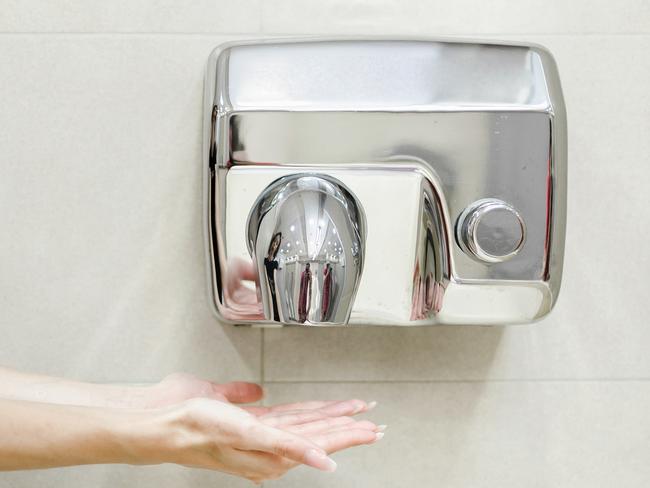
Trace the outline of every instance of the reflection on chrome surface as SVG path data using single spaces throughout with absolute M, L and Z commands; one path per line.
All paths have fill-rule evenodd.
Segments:
M 428 185 L 423 186 L 421 200 L 421 224 L 419 229 L 420 233 L 417 243 L 415 271 L 413 287 L 413 302 L 410 319 L 414 321 L 428 318 L 430 314 L 439 312 L 442 307 L 444 293 L 450 278 L 450 272 L 449 253 L 441 203 L 437 197 L 434 189 Z
M 278 322 L 317 325 L 321 323 L 344 324 L 348 321 L 363 268 L 365 236 L 365 218 L 359 202 L 343 184 L 330 176 L 304 173 L 280 178 L 265 189 L 253 206 L 248 219 L 248 248 L 259 274 L 259 289 L 266 319 Z

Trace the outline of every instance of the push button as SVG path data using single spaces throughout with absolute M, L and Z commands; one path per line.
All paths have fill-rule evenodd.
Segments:
M 519 252 L 525 242 L 525 224 L 520 214 L 509 204 L 501 200 L 491 198 L 477 201 L 467 207 L 459 217 L 456 226 L 456 235 L 458 243 L 465 253 L 480 261 L 491 263 L 503 262 L 511 258 Z

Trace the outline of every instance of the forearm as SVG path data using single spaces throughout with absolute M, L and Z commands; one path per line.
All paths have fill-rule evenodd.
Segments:
M 70 405 L 105 407 L 136 407 L 141 405 L 147 393 L 147 387 L 87 383 L 40 375 L 28 374 L 0 367 L 0 397 L 8 399 L 42 402 Z
M 347 416 L 369 409 L 368 405 L 357 400 L 338 402 L 318 402 L 307 408 L 295 410 L 295 405 L 281 405 L 260 418 L 225 401 L 202 398 L 196 398 L 177 405 L 163 408 L 139 409 L 85 407 L 0 399 L 0 471 L 47 468 L 89 464 L 150 464 L 171 463 L 218 470 L 244 477 L 256 482 L 277 478 L 296 465 L 304 464 L 326 471 L 333 471 L 337 465 L 327 454 L 354 446 L 374 443 L 383 436 L 375 424 L 365 421 L 356 422 Z
M 162 417 L 154 415 L 150 411 L 123 409 L 114 409 L 68 406 L 0 399 L 0 470 L 34 469 L 85 464 L 113 463 L 154 464 L 162 461 L 161 446 L 165 445 L 165 440 Z

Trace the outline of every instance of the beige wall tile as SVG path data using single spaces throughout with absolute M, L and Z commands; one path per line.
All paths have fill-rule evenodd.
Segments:
M 218 325 L 208 308 L 202 231 L 201 162 L 200 155 L 203 71 L 208 54 L 223 38 L 129 38 L 0 36 L 0 74 L 4 96 L 0 113 L 2 164 L 0 203 L 2 215 L 0 302 L 0 328 L 3 332 L 0 364 L 103 381 L 149 381 L 176 370 L 185 370 L 212 377 L 255 379 L 259 377 L 260 331 Z
M 3 0 L 0 12 L 0 32 L 100 32 L 215 33 L 243 33 L 259 31 L 261 26 L 261 0 L 152 0 L 140 1 L 118 0 L 107 2 L 99 0 L 40 0 L 25 2 L 18 0 Z
M 421 0 L 402 1 L 388 0 L 337 0 L 333 1 L 303 0 L 278 0 L 263 3 L 263 28 L 265 32 L 278 33 L 322 34 L 388 34 L 437 36 L 444 35 L 476 35 L 502 33 L 546 34 L 551 33 L 589 34 L 596 33 L 650 33 L 650 5 L 642 0 L 626 0 L 618 2 L 581 0 L 568 2 L 560 0 L 530 0 L 515 2 L 504 0 L 485 2 L 462 0 L 453 2 Z
M 274 384 L 268 386 L 271 402 L 281 402 L 295 399 L 360 397 L 379 401 L 378 407 L 366 417 L 388 425 L 384 439 L 377 444 L 333 455 L 339 466 L 335 474 L 327 474 L 301 467 L 292 472 L 282 481 L 267 483 L 268 487 L 359 487 L 390 488 L 401 486 L 532 488 L 560 488 L 625 486 L 631 488 L 646 487 L 650 479 L 649 451 L 650 429 L 647 408 L 650 397 L 650 384 L 646 382 L 534 382 L 357 384 Z
M 160 1 L 129 2 L 125 0 L 110 2 L 67 0 L 25 2 L 6 0 L 0 13 L 0 32 L 119 32 L 256 33 L 263 27 L 266 32 L 312 34 L 366 33 L 383 34 L 454 35 L 458 34 L 473 35 L 501 33 L 571 33 L 575 34 L 628 33 L 650 33 L 650 9 L 644 0 L 625 0 L 617 2 L 579 0 L 572 2 L 532 0 L 521 2 L 498 1 L 489 3 L 464 0 L 453 2 L 418 0 L 398 2 L 392 0 L 334 1 L 275 0 L 263 2 L 259 0 L 179 1 L 166 0 Z

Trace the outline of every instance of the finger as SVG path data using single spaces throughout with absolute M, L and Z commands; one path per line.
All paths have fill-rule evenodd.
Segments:
M 274 427 L 282 427 L 307 423 L 317 421 L 329 417 L 327 414 L 319 410 L 308 411 L 296 411 L 279 414 L 279 413 L 263 415 L 259 417 L 259 420 L 265 424 Z
M 229 382 L 231 383 L 219 384 L 213 384 L 213 390 L 217 393 L 222 395 L 229 401 L 233 403 L 247 403 L 259 401 L 263 396 L 263 390 L 261 386 L 257 384 L 245 382 Z
M 283 427 L 286 430 L 305 437 L 309 437 L 313 435 L 318 434 L 342 427 L 347 425 L 348 426 L 356 423 L 354 419 L 350 417 L 345 416 L 343 417 L 330 417 L 316 421 L 302 424 Z
M 342 418 L 331 419 L 295 426 L 285 427 L 286 430 L 311 439 L 320 435 L 335 432 L 342 430 L 361 429 L 377 432 L 384 430 L 372 422 L 365 420 L 359 421 L 355 421 L 349 417 L 340 417 Z M 345 418 L 349 422 L 342 422 Z
M 277 478 L 284 474 L 287 470 L 295 466 L 296 463 L 287 459 L 276 455 L 258 451 L 251 451 L 235 449 L 225 449 L 222 453 L 222 463 L 214 468 L 216 469 L 240 476 L 248 479 L 258 484 L 264 481 Z
M 347 448 L 365 444 L 371 444 L 383 437 L 383 433 L 378 435 L 376 431 L 378 427 L 373 423 L 368 421 L 361 421 L 357 422 L 348 417 L 335 419 L 328 419 L 317 423 L 330 430 L 313 435 L 312 439 L 329 453 L 333 453 Z M 262 455 L 254 459 L 259 459 L 258 469 L 267 473 L 275 473 L 275 475 L 266 475 L 266 479 L 274 478 L 300 463 L 274 454 L 264 453 L 258 453 Z M 307 426 L 314 427 L 313 423 L 295 427 L 305 430 Z M 354 423 L 356 428 L 351 429 L 344 422 Z
M 242 407 L 257 416 L 266 415 L 272 413 L 281 413 L 299 410 L 311 410 L 320 408 L 324 406 L 340 402 L 338 401 L 310 401 L 306 402 L 289 403 L 271 406 L 250 406 Z
M 319 407 L 315 407 L 311 409 L 304 409 L 298 408 L 294 410 L 311 410 L 320 412 L 328 416 L 336 417 L 349 415 L 353 415 L 367 411 L 374 407 L 373 402 L 369 404 L 361 400 L 354 399 L 344 401 L 328 402 Z M 291 411 L 287 409 L 275 409 L 268 413 L 263 415 L 263 418 L 268 418 L 274 416 L 279 416 L 284 415 Z
M 239 408 L 241 408 L 258 417 L 264 415 L 271 412 L 269 407 L 259 406 L 243 406 Z
M 300 412 L 301 411 L 284 414 L 285 415 L 265 416 L 260 417 L 259 420 L 265 424 L 277 428 L 282 428 L 286 430 L 291 427 L 299 427 L 303 425 L 310 426 L 313 430 L 317 426 L 323 426 L 342 425 L 355 422 L 354 419 L 348 416 L 331 417 L 320 411 L 310 411 Z M 366 420 L 357 423 L 363 427 L 369 425 L 375 428 L 375 424 Z
M 303 410 L 318 409 L 323 407 L 329 405 L 340 402 L 340 400 L 335 400 L 331 401 L 313 401 L 297 402 L 275 405 L 266 407 L 269 412 L 281 412 L 299 410 Z
M 320 410 L 326 413 L 330 416 L 335 417 L 349 415 L 354 415 L 372 410 L 376 404 L 376 402 L 368 403 L 362 400 L 357 399 L 348 400 L 334 403 L 324 406 Z
M 313 441 L 329 454 L 334 453 L 349 448 L 362 445 L 371 444 L 378 441 L 383 437 L 383 433 L 379 433 L 366 429 L 344 429 L 333 432 L 327 433 L 312 437 Z
M 249 432 L 249 435 L 246 435 L 242 444 L 242 449 L 261 451 L 277 455 L 299 463 L 304 464 L 325 471 L 334 471 L 336 468 L 336 464 L 332 459 L 327 456 L 326 452 L 313 442 L 301 436 L 279 429 L 274 428 L 259 421 Z
M 363 429 L 368 430 L 373 432 L 377 432 L 381 430 L 379 426 L 377 426 L 374 422 L 367 420 L 359 420 L 350 425 L 335 426 L 329 431 L 332 432 L 347 429 L 353 428 L 354 429 Z
M 311 401 L 291 403 L 284 404 L 266 407 L 264 406 L 247 406 L 242 408 L 257 416 L 266 416 L 272 414 L 282 414 L 290 411 L 301 410 L 308 410 L 325 409 L 328 415 L 333 416 L 348 415 L 350 411 L 354 414 L 370 411 L 376 406 L 377 402 L 364 402 L 360 400 L 350 400 L 344 401 L 337 400 L 333 401 Z

